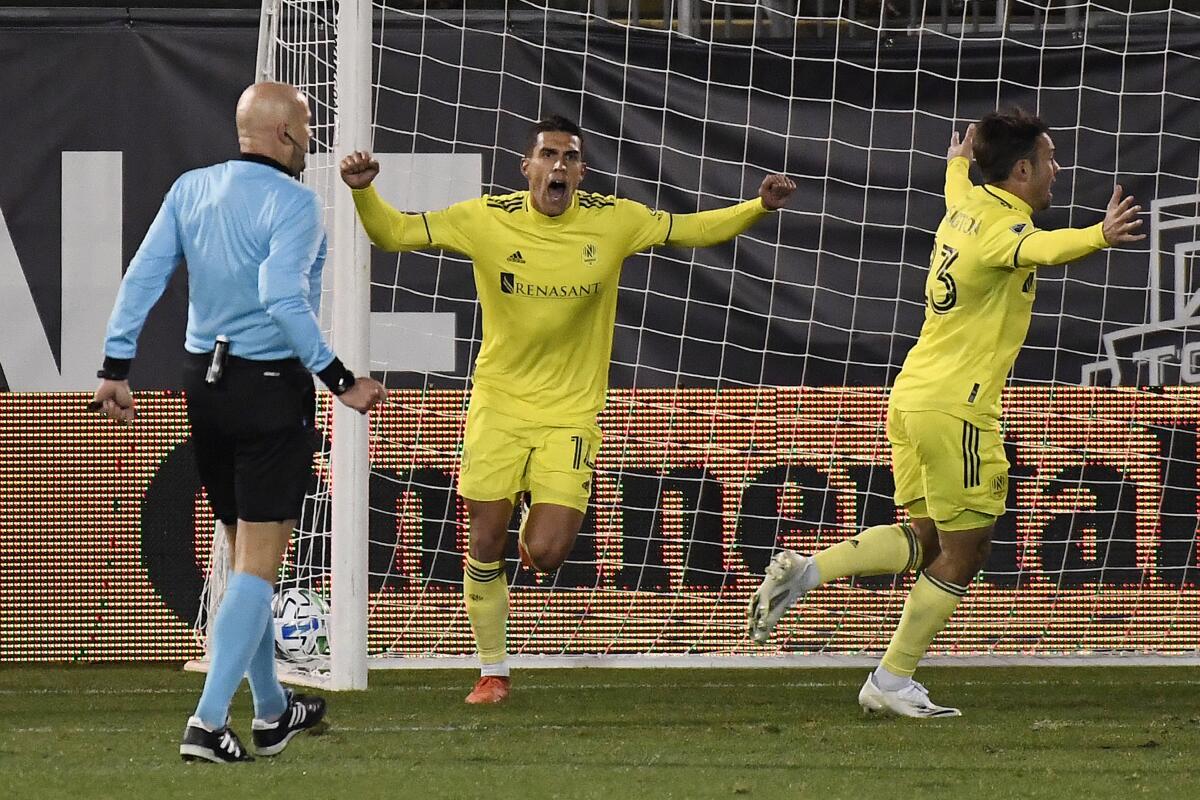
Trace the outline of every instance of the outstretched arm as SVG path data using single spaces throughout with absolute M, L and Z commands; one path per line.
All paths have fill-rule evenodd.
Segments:
M 970 124 L 961 142 L 957 131 L 953 131 L 947 154 L 947 171 L 944 191 L 947 206 L 959 202 L 973 186 L 969 176 L 969 170 L 973 155 L 973 140 L 975 132 L 975 124 Z
M 796 187 L 793 180 L 783 175 L 775 174 L 766 176 L 760 186 L 758 198 L 728 207 L 701 212 L 672 215 L 671 228 L 665 243 L 671 245 L 687 247 L 699 247 L 717 244 L 728 240 L 741 233 L 767 213 L 784 207 Z
M 1051 231 L 1037 230 L 1020 242 L 1013 261 L 1019 266 L 1054 265 L 1070 262 L 1100 249 L 1118 244 L 1137 241 L 1145 238 L 1145 234 L 1137 233 L 1143 223 L 1138 217 L 1142 207 L 1135 205 L 1133 195 L 1122 197 L 1122 188 L 1118 183 L 1114 190 L 1107 207 L 1104 221 L 1083 229 L 1068 228 Z
M 380 164 L 368 152 L 358 151 L 342 159 L 340 166 L 343 181 L 351 188 L 356 209 L 368 237 L 375 246 L 391 252 L 416 250 L 435 246 L 424 214 L 410 214 L 399 211 L 382 199 L 371 183 L 380 171 Z

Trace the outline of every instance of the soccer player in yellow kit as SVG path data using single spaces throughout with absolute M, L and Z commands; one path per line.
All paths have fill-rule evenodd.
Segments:
M 475 364 L 461 462 L 459 492 L 466 501 L 470 524 L 464 583 L 465 601 L 482 666 L 480 679 L 466 699 L 468 703 L 497 703 L 507 698 L 510 686 L 505 639 L 509 595 L 502 557 L 515 504 L 528 491 L 532 503 L 521 528 L 521 559 L 540 572 L 556 571 L 573 546 L 588 504 L 594 463 L 602 438 L 596 420 L 605 402 L 621 265 L 629 255 L 659 245 L 698 247 L 725 242 L 786 203 L 796 184 L 784 175 L 769 175 L 762 181 L 757 198 L 724 208 L 689 214 L 669 214 L 626 199 L 576 191 L 586 172 L 582 131 L 571 121 L 556 115 L 533 125 L 520 166 L 529 190 L 460 202 L 438 212 L 403 214 L 385 203 L 370 184 L 380 169 L 368 153 L 355 153 L 341 161 L 342 178 L 352 189 L 358 214 L 373 244 L 387 251 L 439 248 L 470 256 L 483 317 L 483 343 Z
M 919 718 L 960 716 L 959 709 L 936 706 L 912 676 L 934 636 L 942 630 L 989 554 L 993 527 L 1005 508 L 1008 465 L 999 428 L 1001 391 L 1028 331 L 1039 267 L 1068 263 L 1103 248 L 1144 238 L 1138 232 L 1140 207 L 1116 185 L 1103 220 L 1087 228 L 1046 231 L 1036 228 L 1029 215 L 1048 207 L 1058 166 L 1048 128 L 1042 121 L 1019 111 L 988 114 L 968 129 L 960 145 L 956 131 L 949 147 L 945 189 L 946 213 L 937 230 L 926 287 L 926 315 L 919 339 L 907 356 L 888 400 L 887 434 L 892 450 L 896 505 L 906 508 L 908 523 L 874 526 L 809 558 L 787 550 L 777 553 L 748 608 L 750 637 L 763 643 L 787 608 L 821 583 L 852 575 L 897 574 L 922 569 L 904 605 L 902 617 L 879 667 L 868 677 L 858 696 L 864 710 Z M 975 187 L 968 175 L 972 152 L 986 183 Z

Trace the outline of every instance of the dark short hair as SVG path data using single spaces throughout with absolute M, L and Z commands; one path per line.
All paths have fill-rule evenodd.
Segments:
M 1049 127 L 1039 118 L 1015 107 L 1009 111 L 988 113 L 976 125 L 973 149 L 974 157 L 983 174 L 985 182 L 992 183 L 1001 182 L 1009 178 L 1016 163 L 1022 159 L 1033 159 L 1036 151 L 1037 142 L 1041 135 L 1049 133 Z
M 533 124 L 529 129 L 524 153 L 529 156 L 535 146 L 540 133 L 551 132 L 564 132 L 579 137 L 582 148 L 583 133 L 580 127 L 573 121 L 560 115 L 551 115 Z

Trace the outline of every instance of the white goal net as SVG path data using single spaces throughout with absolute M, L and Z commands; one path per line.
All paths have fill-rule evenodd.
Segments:
M 590 512 L 573 553 L 557 574 L 535 578 L 510 554 L 509 651 L 516 656 L 728 659 L 748 655 L 876 653 L 887 644 L 912 576 L 861 579 L 825 586 L 782 622 L 768 648 L 751 647 L 744 633 L 744 606 L 773 551 L 785 547 L 809 552 L 896 516 L 883 422 L 887 391 L 920 327 L 932 234 L 941 218 L 945 153 L 950 134 L 995 108 L 1018 104 L 1050 123 L 1062 168 L 1044 228 L 1098 221 L 1116 180 L 1147 209 L 1148 245 L 1104 251 L 1069 267 L 1040 270 L 1033 325 L 1006 395 L 1005 437 L 1012 474 L 990 561 L 932 652 L 942 654 L 1194 653 L 1200 642 L 1196 540 L 1200 287 L 1200 143 L 1194 123 L 1200 88 L 1200 14 L 1185 2 L 862 3 L 874 16 L 851 18 L 813 2 L 550 3 L 508 1 L 468 11 L 442 3 L 387 2 L 373 5 L 369 147 L 383 156 L 382 194 L 397 207 L 418 212 L 476 195 L 524 189 L 518 166 L 527 127 L 549 113 L 576 118 L 585 131 L 586 189 L 682 213 L 752 197 L 764 173 L 787 172 L 800 183 L 790 207 L 727 245 L 703 250 L 662 249 L 629 259 L 622 275 L 607 408 Z M 475 649 L 461 599 L 466 517 L 455 487 L 472 360 L 479 347 L 481 322 L 468 262 L 436 251 L 372 257 L 369 310 L 328 295 L 325 304 L 370 332 L 372 369 L 395 391 L 387 407 L 374 415 L 361 458 L 370 462 L 369 510 L 362 530 L 333 529 L 330 502 L 340 485 L 325 456 L 281 581 L 326 593 L 343 578 L 368 596 L 366 660 L 373 666 L 470 658 Z M 310 93 L 322 153 L 334 151 L 334 122 L 348 122 L 334 90 L 338 56 L 335 2 L 275 2 L 263 32 L 268 73 Z M 336 537 L 367 537 L 365 577 L 340 577 L 330 555 Z M 350 201 L 336 181 L 330 156 L 319 155 L 308 177 L 334 205 Z

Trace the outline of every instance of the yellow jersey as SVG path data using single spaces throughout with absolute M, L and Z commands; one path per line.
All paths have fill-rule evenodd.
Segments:
M 982 429 L 999 428 L 1001 391 L 1028 332 L 1036 290 L 1036 268 L 1077 259 L 1106 246 L 1101 223 L 1083 229 L 1039 230 L 1030 219 L 1031 207 L 1020 198 L 994 185 L 973 186 L 969 178 L 969 159 L 954 158 L 948 163 L 945 191 L 947 211 L 937 230 L 926 285 L 926 312 L 918 341 L 908 354 L 890 395 L 891 406 L 904 411 L 938 410 L 970 422 Z
M 518 418 L 550 425 L 592 424 L 605 403 L 621 265 L 628 256 L 656 245 L 705 246 L 731 239 L 767 212 L 758 198 L 725 208 L 691 214 L 669 214 L 626 199 L 576 191 L 569 209 L 557 217 L 543 215 L 533 207 L 527 191 L 471 199 L 438 211 L 416 214 L 399 212 L 381 199 L 374 187 L 352 191 L 359 216 L 373 244 L 390 252 L 434 248 L 458 252 L 471 258 L 482 315 L 483 342 L 474 367 L 472 402 L 484 402 Z

